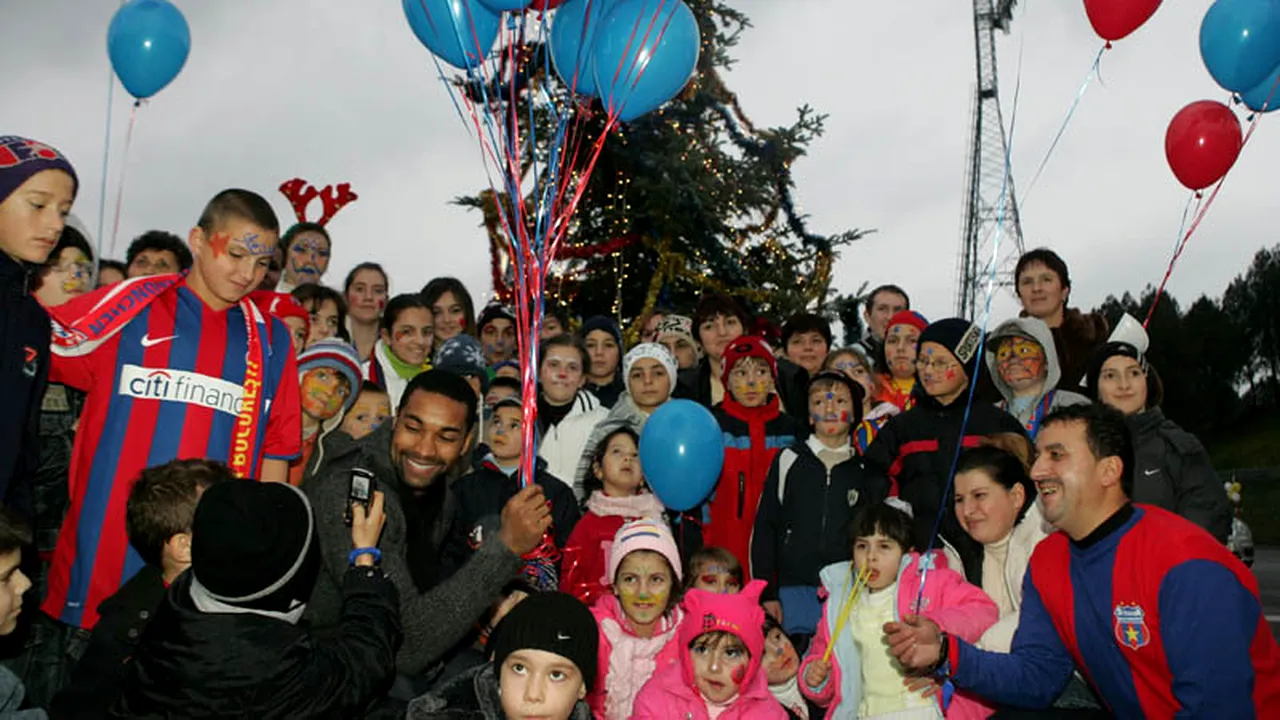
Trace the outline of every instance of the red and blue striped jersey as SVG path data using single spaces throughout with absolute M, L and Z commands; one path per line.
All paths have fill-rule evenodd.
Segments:
M 97 606 L 141 568 L 144 562 L 128 542 L 125 521 L 127 500 L 133 483 L 143 469 L 186 458 L 206 458 L 231 464 L 237 419 L 245 394 L 249 331 L 242 304 L 219 312 L 208 307 L 187 285 L 184 277 L 154 296 L 146 307 L 100 344 L 73 352 L 54 350 L 51 376 L 88 394 L 75 439 L 69 477 L 70 505 L 53 557 L 43 609 L 50 616 L 75 627 L 90 628 L 97 622 Z M 288 328 L 278 318 L 254 319 L 262 364 L 255 439 L 247 467 L 257 476 L 264 458 L 290 460 L 301 452 L 301 423 L 298 378 Z M 52 310 L 56 321 L 68 327 L 78 317 L 101 312 L 103 307 L 127 308 L 131 293 L 119 293 L 104 306 L 113 285 Z M 142 283 L 137 283 L 138 293 L 146 293 Z

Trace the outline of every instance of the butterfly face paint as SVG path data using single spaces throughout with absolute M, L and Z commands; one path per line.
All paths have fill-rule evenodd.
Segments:
M 725 567 L 719 564 L 709 564 L 698 568 L 691 568 L 690 572 L 696 572 L 695 577 L 694 588 L 718 594 L 733 594 L 741 591 L 741 581 Z
M 996 367 L 1001 380 L 1017 394 L 1038 392 L 1047 375 L 1047 364 L 1044 349 L 1039 343 L 1020 336 L 1014 336 L 1001 339 L 996 351 Z

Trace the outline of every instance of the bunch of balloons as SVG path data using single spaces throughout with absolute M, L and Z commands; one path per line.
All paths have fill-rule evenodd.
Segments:
M 503 21 L 502 12 L 517 13 L 557 9 L 550 26 L 549 50 L 556 72 L 575 95 L 600 98 L 610 116 L 629 122 L 658 108 L 682 90 L 695 71 L 702 42 L 696 18 L 683 0 L 402 0 L 403 10 L 416 37 L 437 57 L 458 69 L 477 69 L 491 53 Z
M 189 54 L 191 39 L 188 25 L 181 11 L 166 0 L 129 0 L 120 7 L 113 17 L 108 28 L 107 43 L 108 53 L 113 69 L 128 92 L 138 100 L 149 98 L 169 84 L 180 72 Z

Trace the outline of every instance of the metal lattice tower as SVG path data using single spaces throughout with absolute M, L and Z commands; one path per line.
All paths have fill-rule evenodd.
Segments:
M 992 260 L 997 264 L 997 285 L 1011 287 L 1013 267 L 1024 248 L 1012 177 L 1006 160 L 1007 144 L 999 98 L 995 42 L 996 30 L 1008 32 L 1015 0 L 974 0 L 974 17 L 977 81 L 974 94 L 972 132 L 967 179 L 964 228 L 959 260 L 956 309 L 959 316 L 972 319 L 984 304 L 986 286 Z M 999 232 L 999 257 L 990 257 Z

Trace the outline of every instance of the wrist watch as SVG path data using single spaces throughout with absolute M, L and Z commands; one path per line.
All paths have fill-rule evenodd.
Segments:
M 941 633 L 938 660 L 930 670 L 931 673 L 945 676 L 949 674 L 949 654 L 950 644 L 949 633 Z

